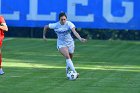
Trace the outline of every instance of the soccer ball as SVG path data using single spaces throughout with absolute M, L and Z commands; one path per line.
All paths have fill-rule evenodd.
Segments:
M 74 71 L 69 71 L 67 74 L 68 81 L 69 80 L 76 80 L 77 78 L 77 73 L 72 72 Z

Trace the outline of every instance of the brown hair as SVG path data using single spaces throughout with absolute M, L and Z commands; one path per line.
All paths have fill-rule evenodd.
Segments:
M 67 14 L 66 16 L 65 12 L 61 12 L 59 15 L 59 19 L 60 21 L 60 17 L 65 16 L 67 19 Z

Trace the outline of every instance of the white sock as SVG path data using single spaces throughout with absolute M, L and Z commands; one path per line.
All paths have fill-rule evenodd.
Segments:
M 76 73 L 76 71 L 74 67 L 73 63 L 71 59 L 66 59 L 66 70 L 69 66 L 71 70 L 75 73 Z M 67 70 L 66 71 L 67 73 Z
M 68 72 L 69 68 L 66 62 L 66 75 Z
M 0 73 L 4 73 L 1 67 L 0 69 Z
M 0 70 L 1 71 L 3 71 L 1 67 Z

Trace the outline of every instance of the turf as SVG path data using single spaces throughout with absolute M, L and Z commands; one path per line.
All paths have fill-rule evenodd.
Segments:
M 65 72 L 65 61 L 62 55 L 57 51 L 56 46 L 56 40 L 50 39 L 46 41 L 41 39 L 19 38 L 15 38 L 11 39 L 6 39 L 3 44 L 3 50 L 2 48 L 3 58 L 3 67 L 5 74 L 0 76 L 0 93 L 140 93 L 140 56 L 139 58 L 140 52 L 140 41 L 118 41 L 120 40 L 112 41 L 90 40 L 85 43 L 81 43 L 76 40 L 75 45 L 76 43 L 76 48 L 73 60 L 75 66 L 80 75 L 78 79 L 74 81 L 70 81 L 66 79 Z

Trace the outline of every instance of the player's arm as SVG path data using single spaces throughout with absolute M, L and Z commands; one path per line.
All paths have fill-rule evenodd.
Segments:
M 1 23 L 0 25 L 0 29 L 5 30 L 3 31 L 8 31 L 8 27 L 7 27 L 6 23 Z
M 45 25 L 43 31 L 43 39 L 46 39 L 46 32 L 50 29 L 48 25 Z
M 82 38 L 81 37 L 76 31 L 74 26 L 72 29 L 71 29 L 74 35 L 82 42 L 86 42 L 86 39 Z

